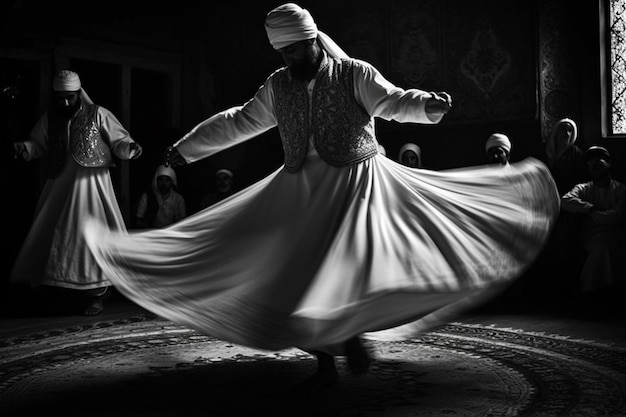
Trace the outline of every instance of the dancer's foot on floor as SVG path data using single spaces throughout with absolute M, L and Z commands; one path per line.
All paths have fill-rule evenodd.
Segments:
M 361 375 L 367 373 L 371 362 L 371 356 L 359 337 L 354 337 L 346 342 L 346 353 L 348 366 L 353 375 Z

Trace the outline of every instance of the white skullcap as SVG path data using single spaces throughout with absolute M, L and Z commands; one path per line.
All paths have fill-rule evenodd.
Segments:
M 286 3 L 274 9 L 267 14 L 265 23 L 265 27 L 267 34 L 269 40 L 274 49 L 279 50 L 296 42 L 304 40 L 317 38 L 318 32 L 317 25 L 308 11 L 293 3 Z
M 68 70 L 61 70 L 54 76 L 53 81 L 53 91 L 62 92 L 72 92 L 81 90 L 81 82 L 78 74 L 72 71 Z
M 418 159 L 421 159 L 421 148 L 417 145 L 413 143 L 406 143 L 400 148 L 398 160 L 400 161 L 402 159 L 402 155 L 407 151 L 412 151 L 417 155 Z
M 487 151 L 491 148 L 496 147 L 503 147 L 506 151 L 510 153 L 512 145 L 509 139 L 505 134 L 495 133 L 490 136 L 487 141 L 485 147 L 485 151 Z
M 167 176 L 171 178 L 174 185 L 177 186 L 177 177 L 175 172 L 171 167 L 163 165 L 160 165 L 157 169 L 154 176 L 155 181 L 156 183 L 156 179 L 160 176 Z
M 234 177 L 233 172 L 227 169 L 218 169 L 220 170 L 216 171 L 216 177 L 220 174 L 224 174 L 232 178 Z

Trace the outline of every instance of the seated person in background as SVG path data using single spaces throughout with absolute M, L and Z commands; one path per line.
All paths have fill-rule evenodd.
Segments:
M 599 146 L 592 146 L 585 153 L 585 160 L 591 181 L 576 185 L 561 198 L 561 209 L 567 212 L 584 214 L 581 224 L 581 240 L 586 256 L 580 275 L 580 290 L 584 302 L 593 301 L 605 291 L 623 287 L 626 280 L 626 185 L 614 180 L 610 175 L 611 157 L 607 149 Z
M 512 145 L 510 140 L 506 135 L 499 133 L 494 133 L 486 140 L 485 149 L 487 160 L 489 164 L 509 165 Z
M 564 118 L 556 122 L 546 143 L 545 151 L 547 158 L 547 164 L 557 185 L 560 194 L 562 195 L 572 189 L 574 186 L 587 180 L 584 151 L 578 147 L 575 143 L 578 137 L 578 131 L 576 123 L 572 119 Z
M 208 207 L 230 196 L 235 193 L 234 182 L 234 176 L 233 172 L 227 169 L 219 169 L 215 175 L 216 192 L 207 193 L 202 199 L 201 204 L 201 209 Z
M 406 143 L 400 149 L 398 158 L 398 162 L 406 166 L 416 168 L 422 168 L 422 161 L 421 148 L 417 145 L 413 143 Z
M 136 212 L 136 226 L 139 228 L 159 228 L 167 226 L 180 220 L 186 217 L 186 206 L 185 201 L 182 195 L 175 191 L 177 184 L 177 178 L 174 169 L 161 165 L 156 169 L 150 189 L 146 190 L 140 197 Z

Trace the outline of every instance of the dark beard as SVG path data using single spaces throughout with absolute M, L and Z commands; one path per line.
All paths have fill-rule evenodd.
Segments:
M 52 112 L 55 116 L 61 120 L 66 121 L 72 118 L 76 113 L 79 109 L 81 105 L 81 100 L 78 100 L 73 106 L 65 107 L 57 104 L 53 107 Z
M 310 50 L 305 57 L 303 61 L 296 63 L 292 64 L 289 68 L 292 76 L 296 79 L 305 81 L 309 81 L 313 79 L 316 75 L 321 61 L 321 56 L 316 56 L 313 52 L 313 50 Z

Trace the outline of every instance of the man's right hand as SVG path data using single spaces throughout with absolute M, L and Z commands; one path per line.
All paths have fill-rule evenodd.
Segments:
M 13 159 L 17 159 L 20 155 L 21 156 L 23 157 L 25 152 L 26 152 L 26 145 L 22 142 L 14 142 L 13 145 Z
M 185 160 L 176 148 L 171 146 L 166 149 L 164 155 L 164 162 L 165 166 L 169 166 L 173 168 L 187 164 Z

